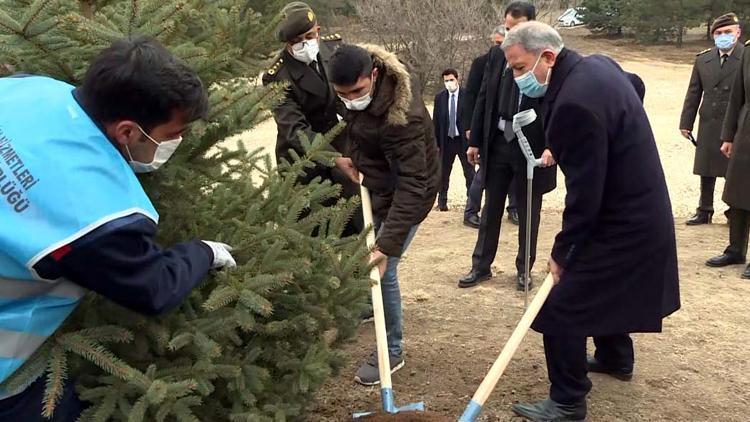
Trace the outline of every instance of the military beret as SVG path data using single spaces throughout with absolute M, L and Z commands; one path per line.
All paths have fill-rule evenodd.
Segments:
M 720 16 L 714 20 L 711 26 L 711 31 L 712 33 L 718 29 L 728 26 L 735 25 L 739 25 L 739 20 L 736 14 L 732 13 L 727 13 L 727 14 Z
M 307 32 L 317 24 L 317 18 L 314 12 L 308 4 L 298 1 L 287 4 L 281 11 L 281 20 L 277 28 L 277 33 L 279 41 L 288 42 L 292 40 L 296 37 Z

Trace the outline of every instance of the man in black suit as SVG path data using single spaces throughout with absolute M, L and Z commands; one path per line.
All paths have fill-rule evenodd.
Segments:
M 470 272 L 459 280 L 459 288 L 472 287 L 492 277 L 491 266 L 497 252 L 504 204 L 509 191 L 514 188 L 519 198 L 519 214 L 521 227 L 525 227 L 525 220 L 528 216 L 532 219 L 530 266 L 534 265 L 543 194 L 556 188 L 556 166 L 551 154 L 546 148 L 543 128 L 539 120 L 523 129 L 536 156 L 542 158 L 544 167 L 535 169 L 531 211 L 526 211 L 526 162 L 511 126 L 514 115 L 523 110 L 534 108 L 538 114 L 542 114 L 539 100 L 521 96 L 502 50 L 498 45 L 490 50 L 484 77 L 473 116 L 470 146 L 467 152 L 470 163 L 481 163 L 482 176 L 485 183 L 486 195 L 485 209 L 482 213 L 478 238 L 472 258 L 472 267 Z M 531 3 L 520 1 L 511 3 L 506 10 L 505 18 L 506 28 L 510 29 L 518 24 L 535 18 L 535 8 Z M 525 231 L 519 230 L 516 262 L 518 290 L 524 290 L 524 275 Z
M 642 101 L 643 85 L 637 76 L 625 72 L 612 59 L 599 55 L 585 57 L 564 48 L 560 35 L 551 26 L 530 21 L 509 32 L 502 47 L 521 91 L 528 96 L 541 98 L 544 112 L 538 116 L 543 122 L 549 147 L 564 173 L 567 191 L 561 231 L 556 236 L 549 263 L 555 284 L 532 327 L 543 334 L 548 374 L 551 384 L 549 398 L 538 403 L 513 405 L 513 410 L 522 417 L 534 421 L 584 421 L 587 415 L 586 397 L 592 386 L 586 372 L 602 372 L 624 381 L 631 380 L 634 364 L 633 344 L 629 332 L 661 332 L 663 318 L 680 308 L 675 231 L 669 195 L 655 140 Z M 593 337 L 596 348 L 594 356 L 586 360 L 587 337 Z
M 463 97 L 458 72 L 454 69 L 449 68 L 442 72 L 442 78 L 446 89 L 440 92 L 435 96 L 433 110 L 433 120 L 435 136 L 438 149 L 440 153 L 442 174 L 440 191 L 438 197 L 438 210 L 447 212 L 447 197 L 451 173 L 454 161 L 457 155 L 462 166 L 466 183 L 467 195 L 475 175 L 474 166 L 469 163 L 466 154 L 468 147 L 462 115 Z M 472 220 L 464 223 L 471 225 Z
M 466 135 L 467 139 L 470 138 L 472 118 L 475 107 L 478 94 L 480 90 L 489 54 L 490 53 L 486 53 L 475 58 L 471 65 L 469 75 L 466 81 L 464 92 L 463 107 L 463 112 L 464 128 L 467 128 Z M 470 187 L 464 214 L 464 224 L 478 229 L 479 225 L 479 214 L 481 210 L 481 205 L 484 187 L 484 182 L 481 176 L 481 172 L 477 172 L 475 177 Z M 508 204 L 506 210 L 508 213 L 508 218 L 513 224 L 518 225 L 517 201 L 515 192 L 512 188 L 508 195 Z M 504 41 L 505 25 L 498 25 L 492 32 L 490 39 L 493 45 L 498 46 Z

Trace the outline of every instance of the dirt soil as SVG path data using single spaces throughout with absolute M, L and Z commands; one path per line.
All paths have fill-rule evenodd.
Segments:
M 562 32 L 568 46 L 585 53 L 605 53 L 617 59 L 625 69 L 639 74 L 647 84 L 646 105 L 667 177 L 675 215 L 682 291 L 682 309 L 666 320 L 663 334 L 635 335 L 636 365 L 634 380 L 627 384 L 599 374 L 590 374 L 594 386 L 589 398 L 589 421 L 750 421 L 750 361 L 747 350 L 750 339 L 750 281 L 740 279 L 741 266 L 713 270 L 704 265 L 705 260 L 722 252 L 728 241 L 728 228 L 722 212 L 727 208 L 719 199 L 724 183 L 718 182 L 716 198 L 717 212 L 712 226 L 688 227 L 683 224 L 695 209 L 699 195 L 699 177 L 692 175 L 694 147 L 677 133 L 679 117 L 695 54 L 709 45 L 696 40 L 680 51 L 671 46 L 643 47 L 624 41 L 584 37 L 579 30 Z M 477 231 L 462 225 L 464 196 L 461 172 L 457 162 L 453 172 L 449 213 L 434 212 L 425 220 L 400 266 L 400 279 L 403 298 L 405 367 L 393 376 L 397 405 L 424 400 L 428 410 L 457 419 L 520 319 L 524 296 L 515 290 L 513 261 L 517 250 L 517 227 L 506 223 L 503 227 L 499 251 L 493 266 L 494 278 L 471 290 L 457 289 L 457 279 L 469 270 Z M 331 379 L 318 393 L 304 420 L 309 421 L 350 421 L 352 412 L 379 410 L 379 388 L 364 388 L 352 381 L 355 370 L 374 348 L 374 326 L 362 325 L 357 340 L 347 346 L 349 360 L 339 375 Z M 511 403 L 541 400 L 547 396 L 548 384 L 541 335 L 530 331 L 484 409 L 480 421 L 516 421 L 510 410 Z M 545 197 L 539 243 L 539 262 L 532 273 L 537 283 L 542 281 L 545 258 L 560 227 L 565 191 L 561 173 L 559 188 Z M 242 137 L 249 147 L 266 146 L 271 153 L 276 131 L 271 120 Z

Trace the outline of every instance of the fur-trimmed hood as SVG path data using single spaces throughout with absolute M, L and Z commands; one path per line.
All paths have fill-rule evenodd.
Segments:
M 407 116 L 413 99 L 412 94 L 411 78 L 406 65 L 399 60 L 397 55 L 380 46 L 371 44 L 358 44 L 372 55 L 374 67 L 379 69 L 377 88 L 370 110 L 373 114 L 380 115 L 387 113 L 386 120 L 389 125 L 407 125 Z

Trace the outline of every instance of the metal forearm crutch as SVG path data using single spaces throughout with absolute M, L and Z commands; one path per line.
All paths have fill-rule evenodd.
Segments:
M 534 109 L 529 109 L 514 115 L 512 124 L 513 130 L 517 137 L 519 145 L 526 159 L 527 165 L 527 181 L 525 239 L 525 263 L 524 286 L 525 293 L 524 308 L 528 307 L 528 295 L 530 276 L 530 259 L 531 225 L 532 218 L 531 214 L 533 185 L 534 167 L 542 167 L 542 160 L 536 158 L 522 130 L 522 128 L 532 123 L 537 119 L 537 115 Z

